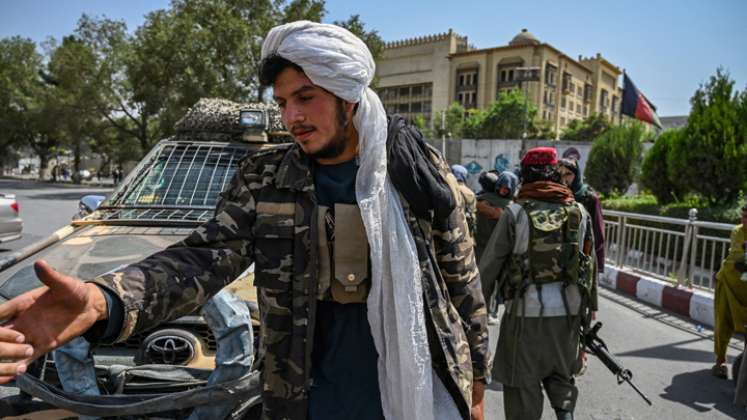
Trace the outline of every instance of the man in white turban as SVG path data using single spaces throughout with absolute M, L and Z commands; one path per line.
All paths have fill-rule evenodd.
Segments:
M 455 204 L 456 182 L 438 153 L 424 143 L 419 132 L 397 115 L 387 119 L 378 96 L 369 88 L 376 67 L 364 42 L 338 26 L 301 21 L 276 27 L 268 35 L 262 47 L 261 83 L 271 85 L 285 125 L 296 141 L 260 152 L 244 161 L 218 206 L 215 217 L 180 242 L 137 263 L 87 283 L 57 273 L 41 261 L 36 265 L 38 276 L 47 285 L 0 306 L 0 318 L 13 318 L 10 327 L 0 327 L 0 376 L 10 378 L 31 359 L 88 330 L 88 338 L 111 335 L 119 340 L 191 311 L 254 263 L 261 318 L 260 346 L 256 367 L 262 371 L 264 419 L 481 419 L 485 381 L 489 363 L 485 306 L 463 210 Z M 30 324 L 54 316 L 55 322 L 43 332 L 34 331 Z

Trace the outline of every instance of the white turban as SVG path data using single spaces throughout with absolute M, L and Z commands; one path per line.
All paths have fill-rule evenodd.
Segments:
M 359 104 L 353 122 L 359 136 L 359 168 L 356 184 L 356 195 L 369 241 L 372 267 L 372 284 L 367 302 L 369 323 L 378 355 L 378 371 L 383 410 L 386 418 L 423 420 L 460 418 L 456 405 L 432 369 L 425 322 L 421 272 L 413 236 L 405 219 L 399 196 L 388 177 L 386 155 L 387 121 L 383 105 L 374 91 L 368 87 L 375 74 L 375 63 L 366 45 L 356 36 L 340 26 L 299 21 L 272 28 L 262 45 L 262 58 L 278 55 L 301 67 L 312 82 L 348 102 Z

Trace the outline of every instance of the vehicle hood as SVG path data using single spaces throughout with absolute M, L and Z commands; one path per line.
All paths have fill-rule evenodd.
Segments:
M 100 275 L 137 261 L 178 241 L 186 236 L 192 229 L 188 228 L 115 226 L 93 225 L 79 227 L 74 233 L 32 256 L 23 260 L 0 273 L 0 301 L 6 300 L 26 291 L 41 286 L 33 270 L 33 263 L 39 259 L 44 259 L 59 272 L 85 280 L 91 280 Z

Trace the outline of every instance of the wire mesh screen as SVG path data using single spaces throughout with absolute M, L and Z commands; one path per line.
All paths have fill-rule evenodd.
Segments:
M 123 192 L 110 203 L 105 219 L 196 221 L 205 221 L 211 216 L 219 198 L 219 193 L 225 189 L 238 168 L 238 163 L 248 153 L 248 148 L 233 144 L 217 143 L 165 142 L 153 153 Z
M 176 143 L 164 145 L 152 161 L 146 171 L 117 204 L 124 206 L 149 206 L 189 208 L 214 208 L 217 202 L 219 193 L 225 188 L 238 167 L 238 163 L 247 152 L 245 148 L 224 145 Z

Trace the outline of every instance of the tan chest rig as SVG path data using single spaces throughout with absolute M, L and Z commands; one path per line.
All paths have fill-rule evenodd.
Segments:
M 333 301 L 344 304 L 351 303 L 365 303 L 371 286 L 370 263 L 370 252 L 365 229 L 358 206 L 353 204 L 334 204 L 334 212 L 327 206 L 319 206 L 317 222 L 319 230 L 318 253 L 319 257 L 318 268 L 319 280 L 318 299 L 322 300 Z

